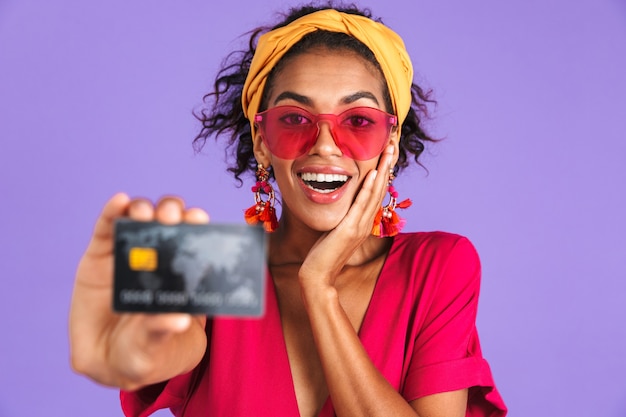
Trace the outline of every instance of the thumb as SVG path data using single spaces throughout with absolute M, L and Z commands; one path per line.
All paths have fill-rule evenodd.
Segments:
M 147 314 L 143 315 L 143 327 L 150 333 L 157 335 L 162 334 L 179 333 L 183 333 L 189 329 L 192 323 L 193 318 L 190 314 L 180 313 L 165 313 L 161 314 Z
M 113 235 L 114 223 L 116 219 L 124 215 L 130 203 L 130 197 L 124 193 L 118 193 L 109 199 L 105 205 L 96 223 L 92 237 L 85 254 L 97 257 L 109 254 L 113 251 Z

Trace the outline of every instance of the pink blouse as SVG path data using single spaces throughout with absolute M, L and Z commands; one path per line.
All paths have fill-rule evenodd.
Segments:
M 469 388 L 467 416 L 504 417 L 507 410 L 495 386 L 489 366 L 482 356 L 475 324 L 480 282 L 480 261 L 472 244 L 465 237 L 441 232 L 400 234 L 396 236 L 378 279 L 359 334 L 360 339 L 374 364 L 391 385 L 408 401 L 432 394 Z M 292 416 L 299 415 L 273 281 L 268 277 L 267 282 L 265 315 L 260 319 L 239 319 L 217 318 L 207 323 L 208 348 L 205 357 L 193 371 L 170 380 L 135 392 L 121 392 L 121 403 L 126 416 L 144 417 L 161 408 L 170 408 L 174 415 L 183 417 Z M 335 416 L 330 397 L 320 413 L 321 417 Z

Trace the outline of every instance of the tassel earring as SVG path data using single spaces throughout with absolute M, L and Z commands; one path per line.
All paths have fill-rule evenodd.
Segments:
M 388 204 L 380 208 L 375 217 L 372 231 L 372 235 L 380 237 L 389 237 L 397 235 L 402 229 L 406 222 L 405 220 L 399 217 L 395 210 L 397 208 L 404 209 L 410 207 L 412 203 L 409 198 L 397 203 L 398 193 L 392 183 L 395 178 L 393 173 L 393 169 L 389 169 L 388 190 L 390 197 Z
M 255 194 L 255 204 L 246 210 L 245 209 L 244 217 L 247 223 L 253 225 L 262 222 L 264 229 L 268 232 L 274 232 L 278 227 L 278 223 L 274 206 L 275 200 L 274 190 L 269 182 L 269 172 L 264 168 L 262 164 L 258 164 L 256 175 L 257 182 L 251 189 Z M 267 195 L 267 199 L 264 201 L 261 194 Z

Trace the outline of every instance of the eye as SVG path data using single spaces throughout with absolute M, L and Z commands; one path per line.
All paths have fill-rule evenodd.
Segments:
M 350 128 L 357 129 L 365 129 L 372 128 L 376 123 L 374 119 L 370 117 L 366 114 L 361 112 L 351 112 L 348 114 L 346 114 L 342 121 L 342 124 Z
M 361 116 L 355 115 L 357 116 L 352 116 L 348 118 L 345 122 L 346 123 L 353 127 L 361 128 L 368 127 L 371 123 L 372 125 L 373 121 L 363 116 Z
M 305 114 L 294 111 L 287 113 L 283 114 L 279 119 L 283 124 L 291 126 L 299 126 L 306 125 L 311 123 L 311 121 Z

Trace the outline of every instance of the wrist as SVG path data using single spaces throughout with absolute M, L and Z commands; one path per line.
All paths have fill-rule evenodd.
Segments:
M 338 303 L 338 294 L 337 290 L 334 286 L 321 284 L 311 285 L 301 285 L 301 293 L 305 308 L 309 311 L 323 309 Z

